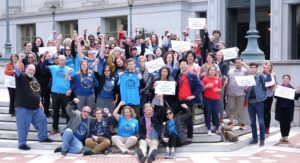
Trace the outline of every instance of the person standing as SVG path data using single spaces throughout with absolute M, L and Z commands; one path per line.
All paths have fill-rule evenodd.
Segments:
M 258 73 L 258 64 L 253 62 L 249 64 L 250 70 L 249 69 L 250 75 L 253 75 L 255 80 L 256 84 L 255 86 L 247 87 L 248 86 L 245 87 L 246 93 L 246 99 L 248 102 L 248 111 L 251 123 L 252 133 L 252 140 L 250 143 L 251 145 L 256 144 L 258 143 L 258 139 L 256 121 L 256 115 L 258 118 L 260 133 L 260 146 L 264 146 L 265 136 L 264 112 L 264 101 L 266 100 L 267 96 L 266 91 L 265 82 L 271 81 L 271 77 L 270 73 L 267 69 L 266 72 L 266 76 L 263 75 Z
M 288 142 L 288 138 L 291 126 L 290 125 L 293 120 L 294 116 L 294 107 L 295 105 L 294 100 L 295 100 L 298 100 L 300 96 L 300 89 L 299 87 L 296 91 L 295 98 L 293 100 L 275 96 L 276 100 L 277 99 L 276 103 L 275 114 L 275 119 L 280 122 L 280 129 L 282 137 L 280 140 L 280 142 Z M 291 78 L 290 75 L 286 74 L 284 76 L 283 74 L 282 80 L 283 82 L 281 86 L 289 88 L 294 89 L 292 85 L 290 83 Z
M 234 125 L 235 114 L 238 121 L 240 129 L 245 129 L 245 119 L 246 121 L 244 105 L 245 99 L 245 92 L 243 87 L 238 86 L 238 85 L 235 78 L 237 76 L 243 76 L 247 75 L 249 67 L 244 63 L 242 58 L 236 58 L 234 63 L 236 67 L 229 71 L 228 76 L 228 83 L 226 92 L 227 96 L 230 118 L 229 127 L 233 129 Z
M 15 65 L 17 62 L 19 58 L 17 54 L 12 54 L 10 57 L 10 62 L 6 64 L 5 69 L 5 75 L 10 76 L 16 77 L 15 76 L 15 71 L 14 69 Z M 10 87 L 8 87 L 9 97 L 10 100 L 9 105 L 9 113 L 11 116 L 15 116 L 15 108 L 14 104 L 15 98 L 15 90 L 17 89 Z M 22 62 L 20 65 L 21 72 L 24 72 L 24 66 Z
M 71 90 L 70 85 L 70 81 L 65 79 L 66 74 L 71 68 L 65 65 L 66 63 L 66 59 L 64 55 L 60 55 L 58 58 L 58 64 L 60 65 L 53 65 L 47 66 L 50 60 L 49 55 L 46 55 L 44 63 L 43 61 L 42 71 L 46 71 L 51 73 L 52 77 L 52 82 L 51 91 L 52 95 L 51 96 L 52 100 L 53 116 L 53 123 L 52 125 L 53 129 L 50 134 L 55 134 L 59 133 L 58 129 L 59 119 L 59 110 L 61 107 L 62 111 L 62 115 L 66 117 L 68 122 L 69 118 L 67 114 L 66 116 L 66 107 L 68 103 L 70 100 Z
M 22 150 L 28 150 L 32 149 L 27 145 L 27 138 L 30 127 L 30 123 L 37 129 L 39 142 L 48 142 L 50 143 L 54 141 L 48 138 L 47 123 L 47 119 L 43 111 L 43 106 L 41 102 L 41 90 L 40 86 L 38 82 L 34 77 L 35 71 L 35 65 L 29 64 L 25 70 L 25 74 L 21 72 L 21 66 L 22 60 L 26 57 L 24 56 L 18 58 L 18 60 L 15 65 L 16 86 L 15 99 L 14 105 L 16 110 L 16 121 L 17 125 L 18 143 L 18 148 Z

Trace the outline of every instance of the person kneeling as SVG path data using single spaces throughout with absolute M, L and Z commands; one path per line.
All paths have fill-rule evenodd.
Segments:
M 107 154 L 108 152 L 108 148 L 110 147 L 111 143 L 111 137 L 110 126 L 114 124 L 114 119 L 107 108 L 101 109 L 102 108 L 97 108 L 95 112 L 96 114 L 96 119 L 91 120 L 91 130 L 89 138 L 88 137 L 85 141 L 86 148 L 87 146 L 93 150 L 88 150 L 84 151 L 83 155 L 89 155 L 102 153 Z
M 68 123 L 63 132 L 62 139 L 62 147 L 59 147 L 54 150 L 55 154 L 57 152 L 61 152 L 62 155 L 66 155 L 67 153 L 78 154 L 82 152 L 83 148 L 83 143 L 88 135 L 89 135 L 91 118 L 90 116 L 91 110 L 91 108 L 87 106 L 83 107 L 81 113 L 77 108 L 77 104 L 79 103 L 79 99 L 74 97 L 73 101 L 69 102 L 69 103 L 66 108 L 66 111 L 70 119 L 69 123 Z

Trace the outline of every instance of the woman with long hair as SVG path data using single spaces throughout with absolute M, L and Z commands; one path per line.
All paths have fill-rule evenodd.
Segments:
M 18 59 L 19 59 L 18 54 L 11 54 L 9 62 L 5 65 L 5 75 L 9 76 L 13 76 L 14 78 L 15 74 L 15 64 L 17 63 Z M 15 116 L 15 109 L 14 105 L 15 95 L 15 91 L 16 89 L 12 87 L 8 87 L 9 97 L 10 100 L 9 105 L 9 113 L 11 116 Z M 24 71 L 24 66 L 22 62 L 20 65 L 20 68 L 23 73 Z
M 78 98 L 80 102 L 77 104 L 79 110 L 81 111 L 84 106 L 89 106 L 92 110 L 96 107 L 95 106 L 94 88 L 97 86 L 98 86 L 98 82 L 96 78 L 95 77 L 94 73 L 89 70 L 88 62 L 84 60 L 80 63 L 80 71 L 72 75 L 70 75 L 72 71 L 72 70 L 67 72 L 66 77 L 67 80 L 71 80 L 75 85 L 75 93 L 77 94 L 77 98 Z
M 37 53 L 39 53 L 39 49 L 40 47 L 44 47 L 44 43 L 41 37 L 37 37 L 33 40 L 32 44 L 32 48 L 31 51 L 34 52 L 37 56 L 41 55 Z

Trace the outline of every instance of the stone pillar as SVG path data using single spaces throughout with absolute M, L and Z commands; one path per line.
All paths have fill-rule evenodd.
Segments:
M 286 54 L 282 52 L 282 0 L 271 0 L 271 34 L 270 47 L 271 45 L 270 54 L 270 59 L 273 60 L 278 60 L 278 61 L 282 59 L 282 54 Z
M 226 1 L 224 0 L 209 0 L 208 3 L 207 15 L 208 23 L 208 30 L 210 35 L 211 35 L 213 30 L 217 29 L 221 31 L 222 35 L 221 39 L 224 41 L 225 41 L 226 35 Z

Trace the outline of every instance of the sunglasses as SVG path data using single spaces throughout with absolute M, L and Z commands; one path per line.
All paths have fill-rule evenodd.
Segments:
M 190 47 L 193 49 L 197 49 L 197 47 Z
M 110 47 L 105 47 L 106 49 L 110 49 Z
M 88 111 L 83 110 L 85 111 L 82 112 L 90 114 L 90 112 Z
M 104 72 L 110 72 L 110 70 L 104 70 Z
M 168 112 L 165 114 L 169 115 L 174 114 L 172 112 Z

